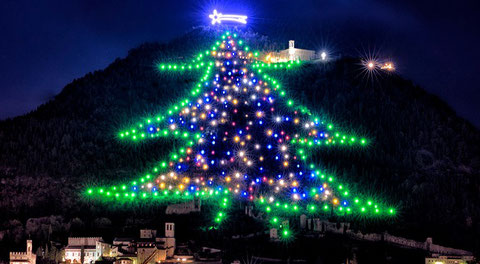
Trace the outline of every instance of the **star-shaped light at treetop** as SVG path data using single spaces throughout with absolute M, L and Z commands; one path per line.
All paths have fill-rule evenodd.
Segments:
M 184 72 L 203 69 L 203 75 L 187 97 L 168 109 L 165 114 L 148 119 L 134 127 L 120 133 L 119 138 L 140 141 L 162 137 L 176 137 L 184 144 L 166 160 L 161 162 L 146 175 L 128 184 L 88 189 L 88 195 L 114 200 L 145 199 L 172 202 L 195 198 L 219 202 L 221 208 L 214 219 L 218 223 L 223 221 L 232 198 L 254 203 L 256 209 L 264 212 L 272 225 L 280 227 L 285 236 L 291 232 L 285 226 L 281 226 L 282 218 L 294 213 L 351 215 L 369 217 L 394 216 L 396 210 L 367 197 L 351 193 L 347 185 L 341 183 L 327 172 L 308 162 L 310 154 L 314 148 L 330 147 L 361 147 L 368 144 L 367 140 L 339 132 L 332 125 L 314 117 L 306 107 L 297 104 L 289 98 L 279 82 L 265 73 L 269 69 L 291 69 L 300 66 L 300 61 L 281 63 L 264 63 L 257 59 L 259 52 L 252 52 L 237 35 L 226 32 L 210 49 L 198 54 L 191 64 L 158 64 L 159 71 L 171 71 Z
M 223 21 L 238 22 L 236 23 L 246 24 L 247 22 L 247 16 L 243 15 L 238 15 L 226 14 L 218 13 L 216 9 L 215 11 L 214 9 L 213 14 L 209 15 L 209 17 L 212 21 L 212 25 L 215 25 L 216 23 L 220 24 Z

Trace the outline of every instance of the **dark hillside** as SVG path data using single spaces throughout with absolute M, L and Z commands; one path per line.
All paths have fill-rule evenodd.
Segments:
M 471 235 L 470 231 L 478 230 L 480 173 L 480 135 L 478 130 L 465 120 L 456 116 L 455 112 L 442 100 L 396 75 L 382 74 L 374 82 L 366 80 L 359 72 L 359 60 L 346 58 L 334 63 L 307 65 L 299 72 L 292 72 L 278 77 L 286 87 L 291 87 L 301 100 L 312 108 L 321 111 L 333 119 L 341 127 L 366 135 L 374 141 L 367 151 L 353 152 L 326 151 L 318 152 L 317 157 L 324 165 L 335 164 L 334 169 L 346 179 L 358 182 L 358 186 L 374 193 L 382 193 L 394 201 L 400 201 L 402 208 L 402 213 L 395 231 L 420 240 L 432 235 L 436 241 L 448 244 L 454 242 L 465 247 L 472 245 L 464 239 Z
M 129 180 L 172 149 L 172 141 L 150 141 L 144 144 L 123 144 L 115 138 L 117 132 L 131 123 L 156 113 L 185 94 L 197 78 L 197 73 L 177 74 L 158 73 L 154 66 L 156 61 L 182 60 L 209 46 L 214 32 L 195 30 L 167 44 L 150 43 L 131 50 L 126 58 L 118 59 L 105 69 L 91 73 L 69 84 L 52 100 L 27 115 L 0 122 L 0 243 L 0 248 L 9 241 L 19 242 L 28 235 L 45 240 L 49 224 L 61 238 L 79 226 L 102 226 L 101 210 L 83 202 L 79 197 L 79 192 L 86 184 L 105 183 L 112 180 Z M 363 192 L 381 195 L 383 199 L 396 203 L 402 208 L 397 221 L 385 228 L 392 233 L 421 240 L 430 235 L 436 243 L 473 250 L 480 247 L 480 131 L 459 116 L 440 99 L 396 75 L 381 73 L 373 83 L 360 75 L 358 59 L 344 58 L 337 61 L 324 64 L 307 64 L 296 70 L 290 70 L 276 75 L 292 94 L 311 108 L 334 120 L 338 127 L 364 135 L 374 141 L 366 151 L 341 151 L 319 150 L 315 157 L 323 164 Z M 273 46 L 264 38 L 251 34 L 247 38 L 257 47 Z M 85 217 L 95 210 L 96 219 Z

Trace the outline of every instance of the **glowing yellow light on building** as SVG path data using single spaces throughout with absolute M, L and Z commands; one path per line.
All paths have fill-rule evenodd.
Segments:
M 381 67 L 381 69 L 389 71 L 394 71 L 395 69 L 395 68 L 392 62 L 388 62 L 384 64 Z

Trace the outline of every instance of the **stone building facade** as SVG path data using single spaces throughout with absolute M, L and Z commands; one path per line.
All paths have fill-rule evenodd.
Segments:
M 33 254 L 32 249 L 32 244 L 33 246 L 32 240 L 27 240 L 26 245 L 26 251 L 24 252 L 10 252 L 9 256 L 10 258 L 10 264 L 36 264 L 36 254 Z
M 102 237 L 68 237 L 68 244 L 65 250 L 65 262 L 68 264 L 85 264 L 94 263 L 102 254 L 101 248 L 97 248 L 97 243 L 99 247 L 101 247 Z

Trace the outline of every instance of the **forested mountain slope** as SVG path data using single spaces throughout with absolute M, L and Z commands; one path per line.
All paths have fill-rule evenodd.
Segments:
M 315 111 L 333 120 L 337 127 L 363 135 L 373 141 L 367 149 L 355 151 L 318 149 L 315 159 L 363 192 L 372 193 L 399 206 L 399 216 L 395 221 L 381 226 L 392 233 L 421 240 L 430 235 L 438 243 L 472 250 L 480 246 L 480 132 L 468 122 L 461 118 L 443 101 L 395 74 L 380 73 L 374 80 L 362 76 L 359 60 L 354 58 L 344 58 L 325 63 L 307 63 L 294 70 L 272 73 L 292 95 Z M 199 75 L 198 73 L 173 74 L 156 71 L 155 63 L 159 61 L 181 61 L 210 46 L 214 33 L 197 29 L 167 44 L 148 43 L 130 51 L 126 58 L 118 59 L 105 69 L 91 73 L 70 83 L 52 100 L 29 114 L 0 122 L 0 240 L 18 242 L 27 235 L 45 238 L 42 224 L 30 224 L 39 222 L 54 225 L 55 232 L 68 234 L 79 219 L 86 223 L 94 219 L 85 219 L 85 210 L 95 210 L 91 204 L 85 205 L 79 195 L 85 185 L 132 179 L 171 150 L 174 141 L 161 140 L 135 144 L 125 144 L 116 138 L 117 132 L 142 118 L 155 114 L 185 95 Z M 253 47 L 276 47 L 264 37 L 250 33 L 246 37 Z M 100 218 L 101 211 L 94 214 Z

